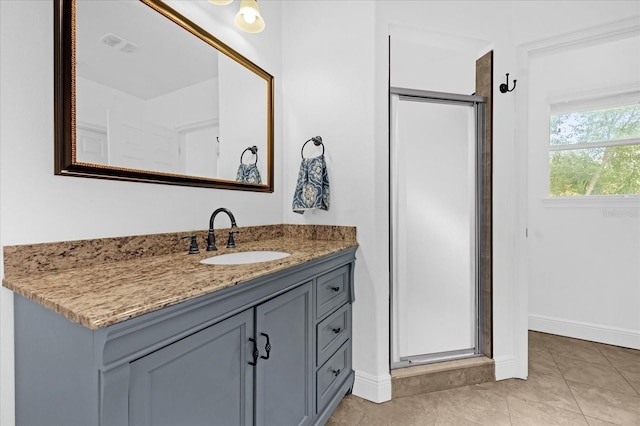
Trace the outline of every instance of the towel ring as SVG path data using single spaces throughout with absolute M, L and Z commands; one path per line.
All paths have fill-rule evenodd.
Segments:
M 253 154 L 255 155 L 255 164 L 257 165 L 258 160 L 258 156 L 257 152 L 258 150 L 257 146 L 253 145 L 255 146 L 247 147 L 242 153 L 240 159 L 240 163 L 243 164 L 243 157 L 246 152 L 249 151 Z
M 322 145 L 322 154 L 323 156 L 325 152 L 325 148 L 321 136 L 315 136 L 310 139 L 306 141 L 303 145 L 301 149 L 301 157 L 304 159 L 303 151 L 306 144 L 312 141 L 316 147 Z

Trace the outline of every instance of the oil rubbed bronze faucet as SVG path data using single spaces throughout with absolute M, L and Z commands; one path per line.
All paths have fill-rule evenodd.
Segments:
M 209 227 L 207 238 L 207 251 L 215 251 L 217 250 L 215 238 L 214 227 L 214 222 L 215 218 L 218 214 L 222 212 L 226 213 L 229 217 L 231 221 L 231 232 L 230 230 L 226 248 L 234 248 L 236 247 L 234 238 L 234 234 L 238 234 L 236 222 L 234 216 L 230 210 L 226 208 L 217 208 L 212 214 L 210 218 Z

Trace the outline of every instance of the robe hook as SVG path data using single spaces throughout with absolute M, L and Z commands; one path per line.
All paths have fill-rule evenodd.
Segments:
M 499 89 L 501 93 L 504 93 L 511 92 L 514 90 L 515 90 L 517 80 L 515 78 L 513 81 L 514 84 L 512 89 L 508 89 L 509 83 L 509 73 L 506 73 L 506 83 L 500 84 Z

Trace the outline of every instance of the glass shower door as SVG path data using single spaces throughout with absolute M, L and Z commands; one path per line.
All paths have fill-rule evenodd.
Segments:
M 476 103 L 433 99 L 411 96 L 392 95 L 391 122 L 392 265 L 392 368 L 471 356 L 477 354 L 476 189 Z

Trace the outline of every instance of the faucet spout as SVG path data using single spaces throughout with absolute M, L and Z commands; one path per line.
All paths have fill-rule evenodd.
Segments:
M 233 238 L 233 234 L 239 231 L 233 231 L 233 228 L 237 228 L 237 226 L 234 215 L 229 209 L 225 208 L 217 208 L 212 214 L 210 218 L 209 224 L 209 228 L 207 238 L 207 251 L 213 251 L 217 250 L 215 239 L 214 226 L 214 222 L 216 217 L 219 213 L 223 212 L 227 214 L 231 222 L 231 226 L 232 230 L 229 236 L 229 240 L 227 244 L 227 248 L 231 248 L 235 247 L 235 242 Z

